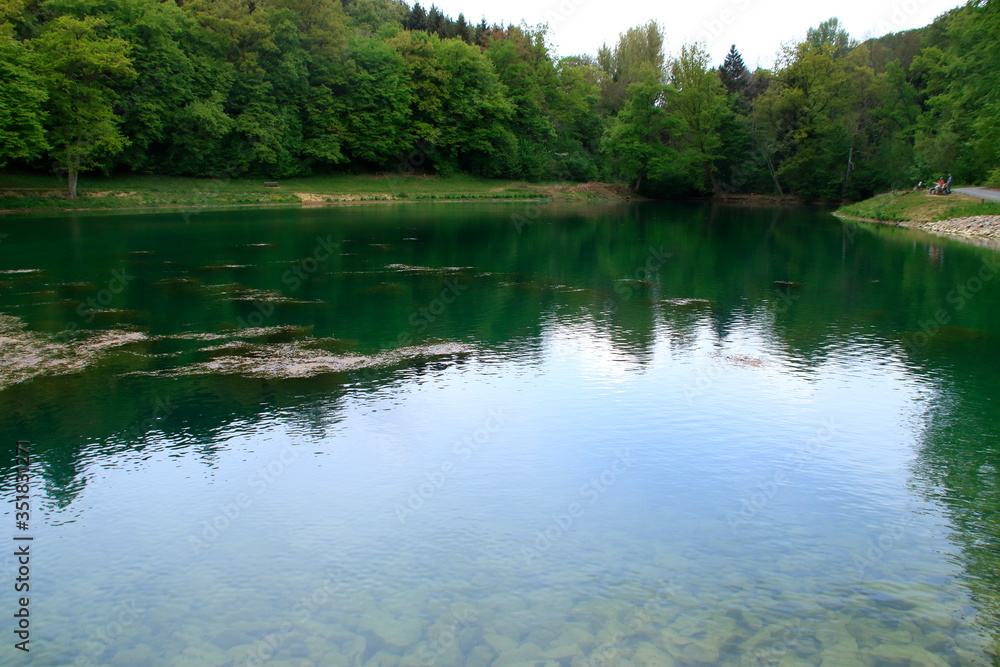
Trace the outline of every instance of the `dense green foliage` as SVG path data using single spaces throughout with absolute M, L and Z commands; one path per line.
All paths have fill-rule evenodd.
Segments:
M 787 48 L 774 70 L 748 71 L 734 45 L 721 68 L 713 68 L 700 45 L 684 46 L 676 57 L 666 57 L 662 31 L 654 21 L 626 32 L 613 47 L 604 45 L 594 57 L 555 58 L 546 45 L 544 30 L 468 22 L 397 0 L 0 0 L 0 168 L 56 171 L 67 176 L 72 197 L 78 172 L 85 169 L 165 175 L 284 178 L 318 173 L 404 171 L 532 180 L 622 180 L 655 197 L 732 192 L 794 194 L 809 198 L 858 198 L 953 172 L 957 181 L 1000 183 L 1000 0 L 977 0 L 950 12 L 924 28 L 856 44 L 834 18 L 809 31 L 803 43 Z

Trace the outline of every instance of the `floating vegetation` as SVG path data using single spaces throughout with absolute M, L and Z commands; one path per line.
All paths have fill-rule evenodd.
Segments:
M 149 348 L 142 352 L 130 351 L 149 359 L 191 354 L 201 355 L 201 361 L 178 368 L 155 371 L 134 371 L 133 374 L 168 376 L 224 374 L 274 378 L 308 377 L 321 374 L 395 365 L 412 359 L 468 353 L 473 350 L 472 346 L 451 342 L 440 342 L 389 350 L 367 355 L 345 353 L 357 345 L 357 341 L 309 337 L 312 326 L 279 326 L 242 329 L 228 334 L 192 332 L 161 336 L 151 336 L 139 331 L 120 329 L 52 335 L 27 330 L 23 321 L 14 316 L 0 315 L 0 390 L 40 375 L 54 375 L 78 372 L 97 362 L 110 351 L 134 344 L 168 344 L 172 341 L 204 341 L 216 344 L 193 349 L 155 353 Z
M 743 354 L 733 354 L 713 353 L 711 356 L 738 367 L 763 367 L 766 363 L 762 358 Z
M 475 267 L 468 266 L 460 267 L 436 267 L 417 266 L 394 263 L 386 265 L 385 268 L 390 270 L 402 272 L 425 272 L 430 273 L 439 272 L 457 272 L 474 269 Z
M 246 264 L 220 264 L 218 265 L 206 265 L 197 267 L 192 271 L 199 272 L 210 272 L 225 271 L 237 269 L 254 268 L 254 265 Z
M 232 283 L 225 283 L 204 285 L 203 289 L 208 292 L 214 294 L 222 295 L 249 290 L 250 288 L 243 284 L 234 282 Z
M 659 299 L 659 303 L 666 305 L 681 307 L 700 307 L 709 306 L 712 304 L 712 300 L 698 298 L 664 298 Z
M 79 337 L 51 336 L 26 330 L 24 322 L 18 318 L 0 314 L 0 390 L 40 375 L 54 375 L 78 372 L 97 361 L 108 350 L 147 340 L 147 336 L 142 332 L 122 330 L 111 330 L 80 334 Z
M 231 301 L 263 302 L 270 303 L 295 304 L 310 304 L 325 303 L 321 300 L 316 300 L 294 299 L 286 296 L 279 291 L 275 290 L 263 290 L 247 288 L 235 292 L 229 296 Z
M 413 359 L 468 353 L 475 349 L 468 345 L 453 342 L 433 343 L 389 350 L 370 355 L 338 354 L 308 346 L 298 342 L 263 345 L 248 343 L 205 348 L 201 352 L 230 352 L 205 361 L 174 369 L 139 373 L 140 374 L 170 377 L 189 375 L 240 375 L 246 377 L 277 379 L 313 377 L 322 374 L 347 372 L 367 368 L 392 366 Z
M 313 325 L 307 325 L 299 326 L 295 325 L 288 325 L 284 326 L 262 327 L 251 327 L 237 330 L 232 336 L 241 339 L 258 339 L 264 342 L 271 343 L 288 342 L 308 338 L 313 330 Z
M 198 332 L 188 332 L 190 333 L 173 334 L 168 338 L 180 340 L 217 340 L 229 338 L 232 336 L 226 334 L 204 333 Z
M 64 293 L 73 296 L 82 296 L 94 293 L 98 290 L 97 286 L 91 282 L 68 282 L 59 284 L 59 289 Z

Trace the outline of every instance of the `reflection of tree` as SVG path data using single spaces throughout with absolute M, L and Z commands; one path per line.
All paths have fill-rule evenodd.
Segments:
M 941 392 L 942 397 L 928 413 L 914 474 L 916 484 L 923 494 L 945 509 L 955 530 L 951 538 L 961 547 L 961 559 L 967 575 L 965 579 L 980 612 L 982 629 L 993 636 L 994 658 L 1000 660 L 1000 528 L 1000 437 L 997 433 L 998 411 L 996 404 L 996 375 L 994 370 L 974 372 L 964 368 L 961 375 L 939 380 L 949 388 Z
M 988 251 L 894 227 L 842 225 L 821 209 L 649 203 L 633 205 L 543 205 L 535 216 L 522 204 L 305 210 L 287 224 L 288 211 L 260 212 L 259 222 L 223 213 L 196 228 L 204 243 L 189 243 L 193 227 L 156 225 L 116 228 L 113 220 L 100 228 L 84 227 L 65 250 L 41 243 L 53 230 L 23 232 L 33 245 L 47 250 L 36 261 L 50 264 L 50 282 L 103 284 L 109 267 L 125 260 L 137 277 L 116 305 L 147 313 L 134 323 L 155 335 L 186 331 L 230 332 L 254 305 L 227 297 L 211 286 L 239 283 L 241 289 L 276 292 L 290 301 L 276 304 L 265 324 L 309 327 L 308 336 L 337 338 L 345 351 L 367 353 L 399 346 L 401 333 L 418 343 L 435 339 L 455 340 L 541 360 L 546 336 L 560 327 L 582 323 L 628 364 L 645 365 L 665 335 L 677 351 L 746 334 L 750 328 L 777 353 L 807 369 L 853 346 L 880 346 L 875 356 L 906 354 L 908 366 L 937 384 L 948 381 L 954 421 L 934 420 L 920 452 L 920 474 L 952 513 L 980 606 L 997 614 L 997 487 L 1000 359 L 990 337 L 1000 330 L 1000 311 L 995 310 L 1000 280 L 989 282 L 961 309 L 948 299 L 950 292 L 978 272 Z M 124 373 L 159 369 L 204 358 L 201 341 L 188 347 L 162 339 L 134 347 L 83 373 L 33 380 L 0 392 L 3 448 L 22 438 L 33 440 L 53 500 L 66 505 L 82 489 L 81 472 L 94 463 L 147 445 L 141 428 L 160 399 L 178 407 L 155 426 L 184 454 L 215 466 L 223 433 L 237 421 L 256 422 L 263 410 L 281 410 L 321 434 L 337 417 L 336 401 L 348 391 L 364 391 L 392 380 L 391 370 L 376 369 L 297 380 L 267 380 L 222 376 L 159 378 Z M 285 271 L 313 253 L 319 237 L 332 239 L 344 253 L 319 264 L 298 287 L 282 280 Z M 950 319 L 920 347 L 907 349 L 902 342 L 943 308 Z M 60 317 L 51 304 L 18 311 L 35 330 Z M 447 280 L 462 286 L 461 294 L 428 318 Z M 431 371 L 439 361 L 422 361 L 407 372 Z M 159 253 L 126 260 L 131 250 L 152 248 Z M 516 229 L 515 213 L 532 221 Z M 246 247 L 266 239 L 267 247 Z

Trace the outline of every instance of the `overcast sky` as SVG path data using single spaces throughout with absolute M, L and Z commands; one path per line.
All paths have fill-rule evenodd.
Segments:
M 663 26 L 667 41 L 665 49 L 668 55 L 677 54 L 684 43 L 704 40 L 715 65 L 721 63 L 731 44 L 735 43 L 749 69 L 758 65 L 770 67 L 781 44 L 801 40 L 808 29 L 833 16 L 837 16 L 853 38 L 859 39 L 926 25 L 941 13 L 965 3 L 957 0 L 843 0 L 829 3 L 780 0 L 694 0 L 669 2 L 652 2 L 641 0 L 506 0 L 502 3 L 478 0 L 423 0 L 426 9 L 433 3 L 454 19 L 462 12 L 469 23 L 477 23 L 484 16 L 489 23 L 518 24 L 523 20 L 533 26 L 544 21 L 550 25 L 550 40 L 559 56 L 595 53 L 602 43 L 615 44 L 620 33 L 654 18 Z

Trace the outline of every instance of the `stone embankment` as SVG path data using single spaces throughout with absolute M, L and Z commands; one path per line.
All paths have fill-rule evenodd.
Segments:
M 952 234 L 991 239 L 1000 241 L 1000 215 L 979 215 L 925 223 L 919 225 L 923 230 L 946 234 Z

